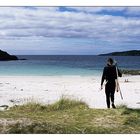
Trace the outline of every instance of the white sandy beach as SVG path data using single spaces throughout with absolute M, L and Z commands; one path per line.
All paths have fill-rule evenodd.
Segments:
M 16 104 L 23 104 L 23 103 L 32 101 L 47 104 L 53 103 L 60 99 L 62 96 L 76 99 L 81 100 L 85 102 L 92 108 L 106 108 L 105 96 L 104 89 L 100 92 L 100 78 L 102 77 L 82 76 L 29 76 L 0 76 L 0 106 L 5 105 L 12 106 Z M 123 94 L 124 100 L 121 100 L 120 95 L 119 93 L 115 93 L 115 101 L 116 105 L 124 104 L 132 108 L 140 108 L 140 76 L 125 76 L 119 79 L 120 83 L 120 86 Z M 128 83 L 124 82 L 126 78 L 130 81 Z

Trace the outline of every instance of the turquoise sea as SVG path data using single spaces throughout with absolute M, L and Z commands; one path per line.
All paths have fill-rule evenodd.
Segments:
M 54 75 L 52 76 L 63 75 L 74 75 L 87 76 L 91 75 L 96 76 L 101 75 L 103 68 L 106 64 L 106 59 L 107 61 L 108 56 L 79 55 L 24 55 L 20 55 L 19 58 L 24 58 L 28 60 L 8 61 L 0 61 L 0 76 L 8 75 L 9 76 L 19 75 L 22 76 L 47 76 Z M 114 57 L 113 57 L 118 63 L 119 68 L 122 69 L 140 69 L 140 56 L 116 56 Z

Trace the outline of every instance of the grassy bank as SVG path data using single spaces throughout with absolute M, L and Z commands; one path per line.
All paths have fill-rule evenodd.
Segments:
M 124 106 L 120 106 L 116 109 L 90 109 L 85 103 L 68 99 L 61 99 L 61 100 L 51 105 L 42 105 L 34 103 L 29 103 L 25 105 L 13 107 L 6 111 L 1 111 L 0 114 L 0 133 L 64 133 L 81 133 L 135 133 L 140 133 L 140 109 L 128 109 L 128 108 Z
M 121 70 L 122 73 L 128 75 L 140 75 L 140 70 L 130 70 L 126 69 L 128 70 L 122 69 L 124 70 Z

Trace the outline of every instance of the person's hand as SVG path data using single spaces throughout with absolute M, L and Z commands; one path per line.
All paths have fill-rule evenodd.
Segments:
M 115 90 L 118 92 L 119 92 L 119 89 Z

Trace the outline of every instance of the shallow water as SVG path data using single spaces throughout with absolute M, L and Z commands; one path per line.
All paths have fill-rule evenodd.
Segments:
M 45 55 L 37 56 L 31 56 L 27 55 L 29 56 L 17 56 L 20 58 L 25 58 L 29 60 L 9 61 L 0 61 L 0 75 L 25 75 L 38 76 L 42 76 L 55 75 L 53 76 L 62 75 L 79 75 L 84 76 L 91 75 L 96 76 L 101 75 L 104 65 L 105 67 L 106 59 L 109 57 L 107 56 L 96 56 L 76 55 L 72 56 L 72 55 L 50 55 L 43 56 Z M 118 64 L 121 69 L 140 69 L 140 57 L 138 56 L 114 56 L 115 60 L 117 60 Z

